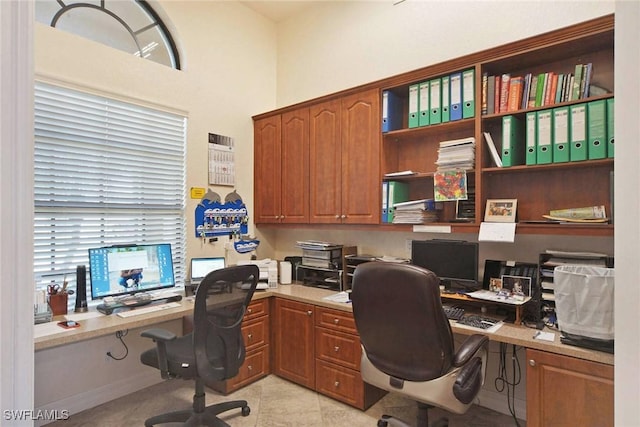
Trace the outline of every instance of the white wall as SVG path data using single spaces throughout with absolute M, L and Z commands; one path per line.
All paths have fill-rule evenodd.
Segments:
M 478 0 L 456 1 L 432 0 L 408 0 L 394 6 L 392 0 L 379 1 L 327 1 L 300 16 L 292 17 L 278 25 L 278 43 L 277 98 L 278 106 L 283 106 L 391 76 L 548 31 L 614 12 L 614 1 L 490 1 Z

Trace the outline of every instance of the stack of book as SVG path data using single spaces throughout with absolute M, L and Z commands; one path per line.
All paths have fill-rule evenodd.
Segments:
M 420 200 L 417 200 L 393 204 L 394 213 L 393 218 L 393 224 L 423 224 L 437 221 L 437 209 L 436 202 L 432 199 L 424 199 Z
M 460 139 L 439 142 L 438 157 L 436 163 L 438 171 L 444 170 L 459 169 L 466 170 L 474 168 L 475 160 L 475 137 L 469 137 Z

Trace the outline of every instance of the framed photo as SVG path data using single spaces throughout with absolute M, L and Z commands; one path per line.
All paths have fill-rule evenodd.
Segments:
M 524 276 L 519 276 L 503 275 L 501 279 L 502 283 L 502 289 L 510 292 L 512 296 L 516 297 L 521 296 L 519 297 L 531 296 L 531 278 Z
M 486 203 L 485 215 L 484 222 L 515 222 L 516 218 L 517 199 L 488 199 Z

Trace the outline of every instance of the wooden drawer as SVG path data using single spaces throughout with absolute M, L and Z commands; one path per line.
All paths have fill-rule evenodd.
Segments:
M 343 332 L 357 334 L 355 323 L 352 313 L 321 307 L 317 307 L 316 314 L 316 325 Z
M 348 368 L 356 370 L 360 370 L 361 348 L 360 341 L 356 336 L 326 329 L 327 328 L 316 327 L 315 334 L 315 340 L 316 358 Z
M 364 405 L 364 385 L 360 373 L 354 370 L 345 368 L 316 359 L 316 391 L 333 398 L 348 404 L 362 409 Z
M 269 318 L 264 316 L 251 320 L 244 321 L 241 328 L 245 346 L 247 353 L 254 349 L 261 346 L 267 345 L 269 341 Z
M 209 383 L 206 385 L 221 393 L 227 394 L 247 385 L 269 374 L 270 373 L 269 352 L 269 346 L 264 346 L 247 353 L 243 365 L 240 367 L 238 375 L 226 381 L 217 381 Z
M 246 321 L 261 316 L 265 316 L 269 314 L 269 307 L 268 298 L 264 298 L 256 301 L 252 301 L 247 308 L 244 320 Z

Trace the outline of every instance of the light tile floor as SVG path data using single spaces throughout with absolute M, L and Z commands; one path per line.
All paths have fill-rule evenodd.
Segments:
M 376 427 L 378 418 L 383 414 L 395 415 L 415 426 L 417 404 L 396 394 L 388 394 L 366 411 L 361 411 L 275 376 L 271 375 L 227 396 L 222 396 L 206 388 L 207 404 L 228 400 L 241 399 L 247 400 L 251 409 L 250 416 L 242 417 L 239 410 L 233 410 L 223 415 L 223 419 L 233 427 L 326 427 L 330 426 L 367 427 Z M 169 411 L 190 408 L 193 394 L 193 382 L 181 380 L 166 381 L 77 414 L 72 415 L 69 419 L 48 424 L 48 427 L 82 427 L 86 426 L 113 427 L 143 426 L 146 418 Z M 474 405 L 463 415 L 447 414 L 450 427 L 499 427 L 518 426 L 513 418 L 479 406 Z M 446 413 L 438 409 L 431 409 L 429 418 L 432 422 Z M 526 422 L 518 420 L 519 426 L 526 427 Z M 175 426 L 178 424 L 164 424 L 164 426 Z

